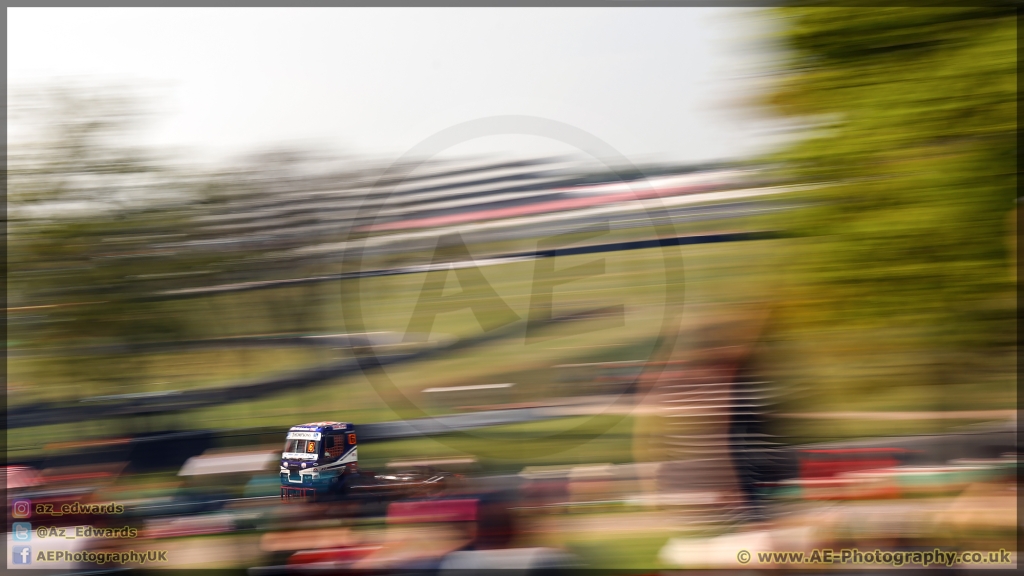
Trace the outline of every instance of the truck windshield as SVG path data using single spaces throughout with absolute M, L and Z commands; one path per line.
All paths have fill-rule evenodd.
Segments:
M 283 452 L 288 453 L 302 453 L 314 455 L 318 454 L 320 442 L 315 440 L 295 439 L 288 439 L 285 444 Z

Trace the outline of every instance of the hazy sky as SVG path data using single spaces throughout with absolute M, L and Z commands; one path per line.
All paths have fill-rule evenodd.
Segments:
M 567 123 L 593 134 L 635 162 L 647 159 L 712 160 L 747 154 L 771 142 L 762 125 L 735 107 L 766 55 L 749 44 L 764 24 L 738 9 L 649 8 L 552 9 L 7 9 L 9 88 L 39 80 L 80 77 L 101 82 L 135 81 L 158 87 L 164 96 L 158 103 L 164 115 L 151 134 L 152 143 L 182 146 L 209 159 L 276 145 L 303 145 L 362 155 L 397 156 L 437 131 L 468 120 L 502 114 L 534 115 Z M 459 154 L 504 150 L 523 153 L 560 152 L 567 148 L 537 136 L 480 138 L 447 151 Z

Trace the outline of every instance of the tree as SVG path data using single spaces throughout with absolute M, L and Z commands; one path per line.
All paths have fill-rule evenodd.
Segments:
M 994 376 L 1012 382 L 1015 302 L 1007 221 L 1016 199 L 1017 19 L 1014 8 L 779 8 L 773 12 L 782 21 L 780 40 L 785 52 L 775 83 L 765 102 L 776 114 L 815 123 L 808 137 L 769 160 L 783 162 L 790 179 L 827 184 L 807 196 L 816 206 L 797 214 L 789 224 L 802 238 L 791 253 L 787 291 L 782 295 L 783 323 L 776 335 L 783 341 L 811 343 L 797 361 L 820 366 L 802 375 L 821 387 L 870 393 L 897 386 L 976 383 Z M 807 358 L 813 349 L 828 358 Z
M 219 172 L 199 171 L 180 161 L 155 155 L 136 138 L 149 115 L 146 108 L 150 101 L 130 87 L 92 88 L 60 85 L 29 91 L 12 100 L 9 110 L 15 134 L 8 158 L 9 295 L 17 319 L 10 334 L 19 347 L 55 348 L 44 361 L 29 362 L 38 372 L 25 376 L 28 381 L 80 386 L 81 394 L 134 391 L 146 381 L 148 356 L 134 351 L 133 345 L 232 335 L 231 331 L 256 332 L 308 329 L 323 313 L 311 298 L 296 298 L 298 288 L 232 295 L 234 308 L 220 296 L 182 300 L 165 296 L 172 290 L 303 275 L 300 261 L 286 251 L 309 242 L 309 236 L 278 233 L 274 216 L 261 221 L 251 215 L 267 205 L 287 205 L 287 194 L 338 185 L 337 179 L 322 176 L 318 182 L 305 165 L 315 159 L 303 151 L 266 153 Z M 232 319 L 231 309 L 242 307 L 246 311 Z
M 160 241 L 186 230 L 190 204 L 195 200 L 194 180 L 148 154 L 133 137 L 147 115 L 142 98 L 122 88 L 91 90 L 65 86 L 32 91 L 13 99 L 9 112 L 17 135 L 8 154 L 8 294 L 15 313 L 34 322 L 13 324 L 10 336 L 21 344 L 36 346 L 124 345 L 145 341 L 181 339 L 192 328 L 175 303 L 147 302 L 142 298 L 156 290 L 173 287 L 190 273 L 204 266 L 204 256 L 159 249 Z M 136 386 L 143 375 L 139 358 L 126 353 L 112 356 L 100 354 L 72 355 L 63 353 L 32 364 L 39 372 L 25 376 L 35 382 L 57 382 L 96 394 L 111 386 Z M 100 390 L 89 390 L 90 383 L 101 383 Z

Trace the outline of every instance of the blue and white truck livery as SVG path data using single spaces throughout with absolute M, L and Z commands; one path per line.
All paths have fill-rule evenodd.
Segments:
M 281 458 L 280 473 L 282 498 L 314 496 L 320 494 L 338 491 L 345 475 L 356 472 L 358 459 L 357 450 L 357 436 L 354 425 L 348 423 L 324 421 L 294 426 L 289 429 Z
M 437 494 L 449 488 L 460 479 L 459 475 L 436 471 L 429 467 L 421 466 L 415 469 L 384 475 L 358 469 L 357 433 L 352 423 L 327 421 L 292 426 L 287 433 L 280 466 L 281 498 L 319 499 L 326 497 L 376 501 L 415 496 L 428 496 Z

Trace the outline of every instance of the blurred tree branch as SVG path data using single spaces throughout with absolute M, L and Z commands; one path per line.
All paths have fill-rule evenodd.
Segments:
M 805 238 L 792 252 L 783 301 L 786 322 L 778 337 L 807 343 L 820 353 L 833 353 L 836 366 L 854 364 L 874 368 L 870 378 L 837 369 L 805 376 L 820 385 L 879 390 L 892 386 L 970 381 L 979 363 L 1000 364 L 1005 377 L 1016 341 L 1014 329 L 1014 284 L 1006 272 L 1009 259 L 1007 217 L 1016 199 L 1017 15 L 1011 7 L 952 8 L 780 8 L 773 11 L 783 24 L 779 39 L 787 52 L 764 105 L 787 118 L 817 120 L 814 133 L 769 160 L 783 163 L 789 177 L 810 182 L 834 182 L 815 193 L 816 207 L 796 214 L 788 224 Z M 857 349 L 836 342 L 848 336 L 858 341 Z

